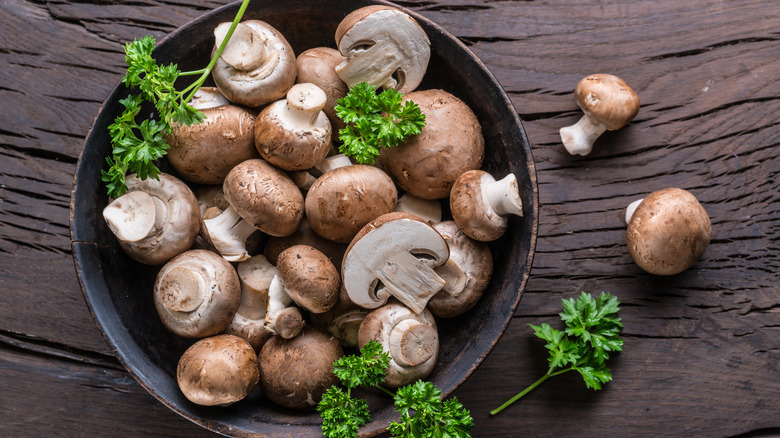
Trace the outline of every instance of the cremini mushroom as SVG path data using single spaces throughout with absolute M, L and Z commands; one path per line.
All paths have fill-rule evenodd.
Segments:
M 245 398 L 259 381 L 259 372 L 257 356 L 250 344 L 243 339 L 233 335 L 218 335 L 197 341 L 185 351 L 178 362 L 177 371 L 177 381 L 180 389 L 187 399 L 196 404 L 207 406 L 226 406 Z
M 325 158 L 331 149 L 331 124 L 322 109 L 326 102 L 326 95 L 319 87 L 310 83 L 295 84 L 288 92 L 285 99 L 279 100 L 267 106 L 260 112 L 254 125 L 254 143 L 261 156 L 270 163 L 282 169 L 290 171 L 310 168 Z
M 340 243 L 349 243 L 362 227 L 370 221 L 386 213 L 392 212 L 397 202 L 397 191 L 390 177 L 380 169 L 366 165 L 350 165 L 328 171 L 318 178 L 308 191 L 305 201 L 306 215 L 313 230 L 322 237 Z
M 232 102 L 250 107 L 258 107 L 282 98 L 294 83 L 296 74 L 295 54 L 284 36 L 268 23 L 258 20 L 246 20 L 238 24 L 224 51 L 216 62 L 212 71 L 212 76 L 216 85 L 225 97 Z M 229 22 L 220 24 L 214 31 L 215 41 L 214 52 L 222 44 L 231 25 Z
M 176 169 L 183 178 L 191 182 L 202 184 L 221 184 L 232 167 L 246 160 L 259 157 L 255 146 L 254 137 L 255 113 L 235 105 L 225 105 L 212 108 L 201 109 L 206 118 L 199 124 L 188 125 L 172 124 L 172 133 L 166 136 L 166 141 L 170 147 L 167 154 L 169 163 Z
M 109 228 L 117 238 L 122 249 L 132 258 L 144 264 L 157 265 L 165 263 L 173 257 L 191 248 L 194 243 L 200 229 L 200 215 L 196 197 L 186 184 L 169 174 L 161 173 L 157 179 L 149 178 L 142 180 L 133 174 L 126 177 L 127 193 L 110 202 L 103 211 L 103 216 Z
M 508 225 L 508 215 L 522 216 L 522 200 L 519 194 L 516 176 L 512 173 L 507 174 L 503 179 L 496 181 L 491 174 L 482 170 L 472 170 L 462 174 L 453 185 L 450 197 L 450 209 L 454 220 L 462 231 L 471 238 L 480 241 L 492 241 L 497 239 L 505 233 Z
M 629 218 L 627 232 L 627 244 L 630 256 L 639 267 L 650 273 L 658 275 L 673 275 L 684 271 L 694 266 L 704 253 L 709 243 L 711 235 L 711 222 L 705 210 L 690 192 L 677 188 L 667 188 L 652 193 L 641 200 Z
M 299 310 L 293 306 L 293 302 L 292 298 L 286 291 L 277 272 L 274 276 L 269 286 L 268 305 L 264 321 L 264 325 L 267 330 L 280 336 L 285 339 L 289 339 L 296 336 L 304 328 L 304 322 Z
M 336 115 L 335 108 L 337 101 L 348 93 L 349 88 L 335 71 L 336 66 L 345 60 L 338 50 L 327 47 L 315 47 L 300 53 L 296 59 L 297 71 L 297 83 L 312 83 L 321 88 L 327 97 L 323 110 L 330 121 L 334 131 L 345 127 L 344 122 Z
M 159 272 L 154 282 L 153 295 L 154 304 L 160 318 L 167 329 L 180 336 L 190 338 L 202 338 L 222 332 L 230 325 L 239 306 L 241 298 L 241 288 L 238 276 L 233 266 L 217 254 L 206 250 L 197 249 L 185 252 L 175 257 L 165 264 Z
M 342 347 L 336 338 L 316 328 L 307 327 L 298 335 L 288 340 L 276 335 L 266 342 L 259 355 L 260 385 L 265 395 L 272 401 L 284 407 L 295 409 L 306 409 L 315 407 L 327 389 L 339 381 L 333 373 L 333 362 L 343 355 Z
M 421 82 L 425 74 L 430 57 L 430 42 L 425 32 L 411 16 L 398 9 L 387 6 L 375 5 L 358 9 L 347 15 L 341 22 L 336 31 L 335 38 L 339 51 L 347 59 L 336 67 L 336 72 L 349 87 L 361 82 L 367 82 L 375 88 L 393 88 L 403 93 L 413 91 Z
M 410 137 L 394 148 L 382 148 L 380 155 L 381 165 L 403 190 L 424 199 L 438 199 L 448 197 L 455 180 L 466 171 L 481 168 L 484 152 L 484 142 L 481 126 L 476 116 L 466 104 L 456 97 L 442 90 L 423 90 L 406 94 L 403 99 L 417 103 L 426 118 L 426 124 L 420 134 Z
M 443 221 L 432 226 L 443 236 L 450 250 L 449 261 L 455 263 L 466 276 L 466 281 L 456 287 L 445 287 L 429 300 L 427 307 L 435 317 L 448 318 L 460 315 L 469 310 L 479 301 L 488 285 L 493 271 L 493 257 L 486 243 L 473 240 L 460 230 L 454 221 Z
M 361 348 L 370 340 L 374 340 L 382 344 L 391 357 L 384 384 L 391 387 L 400 387 L 425 378 L 430 374 L 435 366 L 439 350 L 439 339 L 436 323 L 430 312 L 426 309 L 419 314 L 396 302 L 390 302 L 366 315 L 360 326 L 358 343 Z
M 561 128 L 559 132 L 564 146 L 570 154 L 586 155 L 591 152 L 595 141 L 606 130 L 618 130 L 630 122 L 638 112 L 640 105 L 637 93 L 619 77 L 608 74 L 593 74 L 582 79 L 577 85 L 574 93 L 576 102 L 584 114 L 576 124 L 567 127 Z
M 445 280 L 436 272 L 436 268 L 447 263 L 449 250 L 444 238 L 423 220 L 405 213 L 393 212 L 384 215 L 368 223 L 354 238 L 347 250 L 342 265 L 342 280 L 349 297 L 355 304 L 368 309 L 372 309 L 382 306 L 392 296 L 408 307 L 416 313 L 422 312 L 430 298 L 445 286 Z
M 330 309 L 337 301 L 341 284 L 339 273 L 331 261 L 320 251 L 308 245 L 296 245 L 282 251 L 277 258 L 277 264 L 278 276 L 286 292 L 295 303 L 312 313 L 322 313 Z
M 237 264 L 236 269 L 241 285 L 241 295 L 240 304 L 231 323 L 224 333 L 235 335 L 247 340 L 258 353 L 262 346 L 274 333 L 264 325 L 268 304 L 270 283 L 278 270 L 262 255 L 257 255 Z

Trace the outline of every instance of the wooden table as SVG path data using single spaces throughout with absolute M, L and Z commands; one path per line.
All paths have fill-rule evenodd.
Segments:
M 547 436 L 768 436 L 780 434 L 780 214 L 780 4 L 772 0 L 532 1 L 438 0 L 402 2 L 457 35 L 484 61 L 510 95 L 530 138 L 537 167 L 541 208 L 538 243 L 531 277 L 515 317 L 494 351 L 455 394 L 475 418 L 474 437 Z M 85 136 L 102 101 L 124 73 L 120 43 L 151 33 L 158 38 L 225 1 L 113 2 L 1 0 L 0 5 L 0 401 L 0 427 L 3 436 L 215 436 L 175 414 L 152 397 L 118 364 L 91 316 L 79 288 L 70 249 L 68 210 L 74 169 Z M 546 351 L 527 324 L 558 321 L 561 300 L 583 291 L 616 293 L 623 304 L 625 350 L 611 364 L 614 380 L 598 393 L 587 389 L 576 374 L 551 379 L 501 415 L 491 418 L 487 412 L 546 372 Z M 674 186 L 694 193 L 712 218 L 712 242 L 696 267 L 673 277 L 657 277 L 642 272 L 629 258 L 625 243 L 624 206 L 654 190 Z M 638 92 L 642 105 L 637 117 L 627 128 L 601 136 L 589 157 L 571 157 L 561 146 L 557 130 L 580 117 L 571 92 L 580 78 L 596 71 L 620 75 Z

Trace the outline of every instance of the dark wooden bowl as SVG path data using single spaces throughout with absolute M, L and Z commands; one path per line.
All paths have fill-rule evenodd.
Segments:
M 120 84 L 112 92 L 102 107 L 87 138 L 77 166 L 71 202 L 71 233 L 75 264 L 86 301 L 115 354 L 132 375 L 154 396 L 179 414 L 204 427 L 224 435 L 245 436 L 256 434 L 302 437 L 321 436 L 320 417 L 316 411 L 294 411 L 275 406 L 257 389 L 246 399 L 227 408 L 197 406 L 186 399 L 176 385 L 176 368 L 179 357 L 192 342 L 169 333 L 162 325 L 152 304 L 152 283 L 159 268 L 142 265 L 125 256 L 103 220 L 101 212 L 107 203 L 106 191 L 100 180 L 100 171 L 111 151 L 107 127 L 122 110 L 119 100 L 129 92 Z M 479 118 L 486 141 L 486 153 L 483 168 L 498 177 L 513 172 L 517 177 L 524 206 L 524 218 L 512 218 L 509 233 L 491 245 L 495 261 L 495 269 L 489 289 L 474 309 L 460 317 L 440 321 L 441 351 L 437 365 L 429 379 L 448 395 L 472 373 L 493 347 L 507 326 L 518 305 L 529 274 L 537 235 L 538 198 L 535 170 L 528 141 L 510 100 L 487 68 L 459 41 L 440 27 L 421 16 L 407 11 L 415 17 L 427 33 L 432 43 L 432 56 L 426 77 L 420 88 L 442 88 L 457 96 L 470 106 Z M 338 22 L 352 10 L 371 4 L 391 4 L 383 1 L 349 0 L 267 0 L 250 4 L 244 19 L 259 19 L 270 23 L 286 36 L 296 53 L 317 46 L 335 47 L 334 35 Z M 161 64 L 177 62 L 183 70 L 199 68 L 207 63 L 212 44 L 212 30 L 219 22 L 232 21 L 239 4 L 231 4 L 212 11 L 180 28 L 161 41 L 154 54 Z M 390 398 L 376 391 L 367 391 L 359 395 L 369 399 L 374 420 L 361 430 L 363 437 L 378 434 L 396 417 Z

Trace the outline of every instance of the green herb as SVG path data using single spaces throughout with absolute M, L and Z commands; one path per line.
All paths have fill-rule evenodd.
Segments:
M 109 127 L 113 150 L 112 156 L 105 158 L 110 168 L 101 171 L 101 179 L 105 183 L 110 197 L 117 198 L 127 191 L 125 177 L 128 172 L 136 173 L 140 179 L 152 178 L 157 179 L 160 171 L 154 162 L 167 153 L 168 146 L 162 135 L 172 133 L 172 123 L 185 125 L 200 124 L 205 118 L 203 113 L 191 107 L 188 103 L 207 78 L 230 38 L 244 13 L 250 0 L 244 0 L 224 40 L 206 68 L 194 71 L 180 72 L 176 64 L 159 66 L 152 54 L 156 41 L 151 35 L 124 45 L 125 59 L 128 66 L 126 74 L 121 81 L 129 88 L 139 90 L 141 94 L 132 94 L 119 102 L 126 108 Z M 137 120 L 143 101 L 151 102 L 156 108 L 159 120 L 147 119 L 138 124 Z M 183 90 L 176 91 L 174 84 L 179 77 L 187 75 L 200 75 L 198 79 Z
M 335 108 L 336 114 L 345 122 L 346 127 L 339 130 L 339 138 L 343 143 L 338 150 L 352 157 L 359 163 L 366 164 L 373 163 L 379 155 L 381 147 L 394 147 L 411 135 L 419 134 L 425 125 L 425 117 L 417 104 L 411 101 L 403 102 L 401 93 L 394 89 L 388 89 L 379 93 L 366 82 L 354 85 L 345 97 L 339 99 Z
M 420 381 L 399 389 L 395 395 L 381 385 L 385 378 L 390 359 L 389 354 L 383 351 L 381 344 L 371 339 L 360 351 L 360 355 L 347 356 L 337 359 L 334 363 L 334 373 L 346 388 L 346 391 L 339 387 L 333 386 L 327 390 L 317 408 L 323 420 L 322 429 L 324 435 L 329 438 L 349 438 L 357 436 L 359 427 L 370 421 L 370 414 L 366 400 L 352 398 L 351 389 L 359 387 L 376 387 L 394 397 L 395 408 L 401 415 L 400 422 L 390 424 L 389 430 L 393 437 L 469 437 L 473 422 L 468 411 L 455 398 L 445 401 L 441 400 L 441 390 L 431 383 Z
M 563 299 L 563 312 L 559 313 L 566 326 L 565 331 L 559 331 L 544 323 L 540 326 L 530 325 L 537 337 L 547 341 L 546 347 L 549 351 L 549 369 L 546 374 L 495 410 L 491 411 L 491 415 L 495 415 L 528 393 L 548 378 L 570 371 L 578 371 L 589 389 L 600 390 L 604 384 L 612 380 L 612 374 L 605 364 L 611 353 L 622 351 L 623 341 L 618 337 L 622 326 L 621 319 L 617 317 L 620 304 L 616 297 L 603 291 L 596 299 L 583 291 L 578 299 Z

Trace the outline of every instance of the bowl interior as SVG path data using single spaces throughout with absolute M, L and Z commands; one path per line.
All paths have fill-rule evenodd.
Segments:
M 100 180 L 100 170 L 111 150 L 107 127 L 122 110 L 119 100 L 129 93 L 119 84 L 103 105 L 87 138 L 77 166 L 71 203 L 71 229 L 75 263 L 86 301 L 106 338 L 126 368 L 156 398 L 185 417 L 211 430 L 228 435 L 241 436 L 257 433 L 284 436 L 321 436 L 319 414 L 315 411 L 294 411 L 275 406 L 257 389 L 246 399 L 228 408 L 209 408 L 191 404 L 180 392 L 176 383 L 176 368 L 179 357 L 193 341 L 180 338 L 168 332 L 159 320 L 152 301 L 152 285 L 159 267 L 145 266 L 130 259 L 120 248 L 102 218 L 101 212 L 107 203 L 106 192 Z M 475 308 L 460 317 L 439 321 L 441 348 L 436 368 L 429 379 L 448 394 L 470 375 L 493 347 L 508 324 L 518 304 L 529 273 L 536 239 L 538 206 L 536 177 L 529 144 L 516 113 L 505 93 L 482 63 L 455 38 L 425 18 L 412 13 L 429 36 L 432 44 L 432 57 L 421 89 L 441 88 L 459 97 L 471 107 L 482 125 L 486 148 L 483 168 L 499 178 L 512 171 L 517 177 L 524 206 L 524 218 L 511 218 L 509 231 L 499 240 L 491 243 L 495 266 L 491 285 Z M 335 47 L 334 34 L 338 23 L 352 10 L 371 4 L 390 4 L 381 1 L 270 0 L 250 3 L 245 19 L 260 19 L 274 26 L 288 39 L 296 54 L 316 46 Z M 233 20 L 238 4 L 231 4 L 208 13 L 177 30 L 160 42 L 154 54 L 161 64 L 177 62 L 182 70 L 201 68 L 207 63 L 213 42 L 212 29 L 219 23 Z M 377 392 L 367 391 L 358 395 L 369 399 L 373 419 L 360 433 L 365 436 L 377 434 L 395 417 L 390 398 Z

